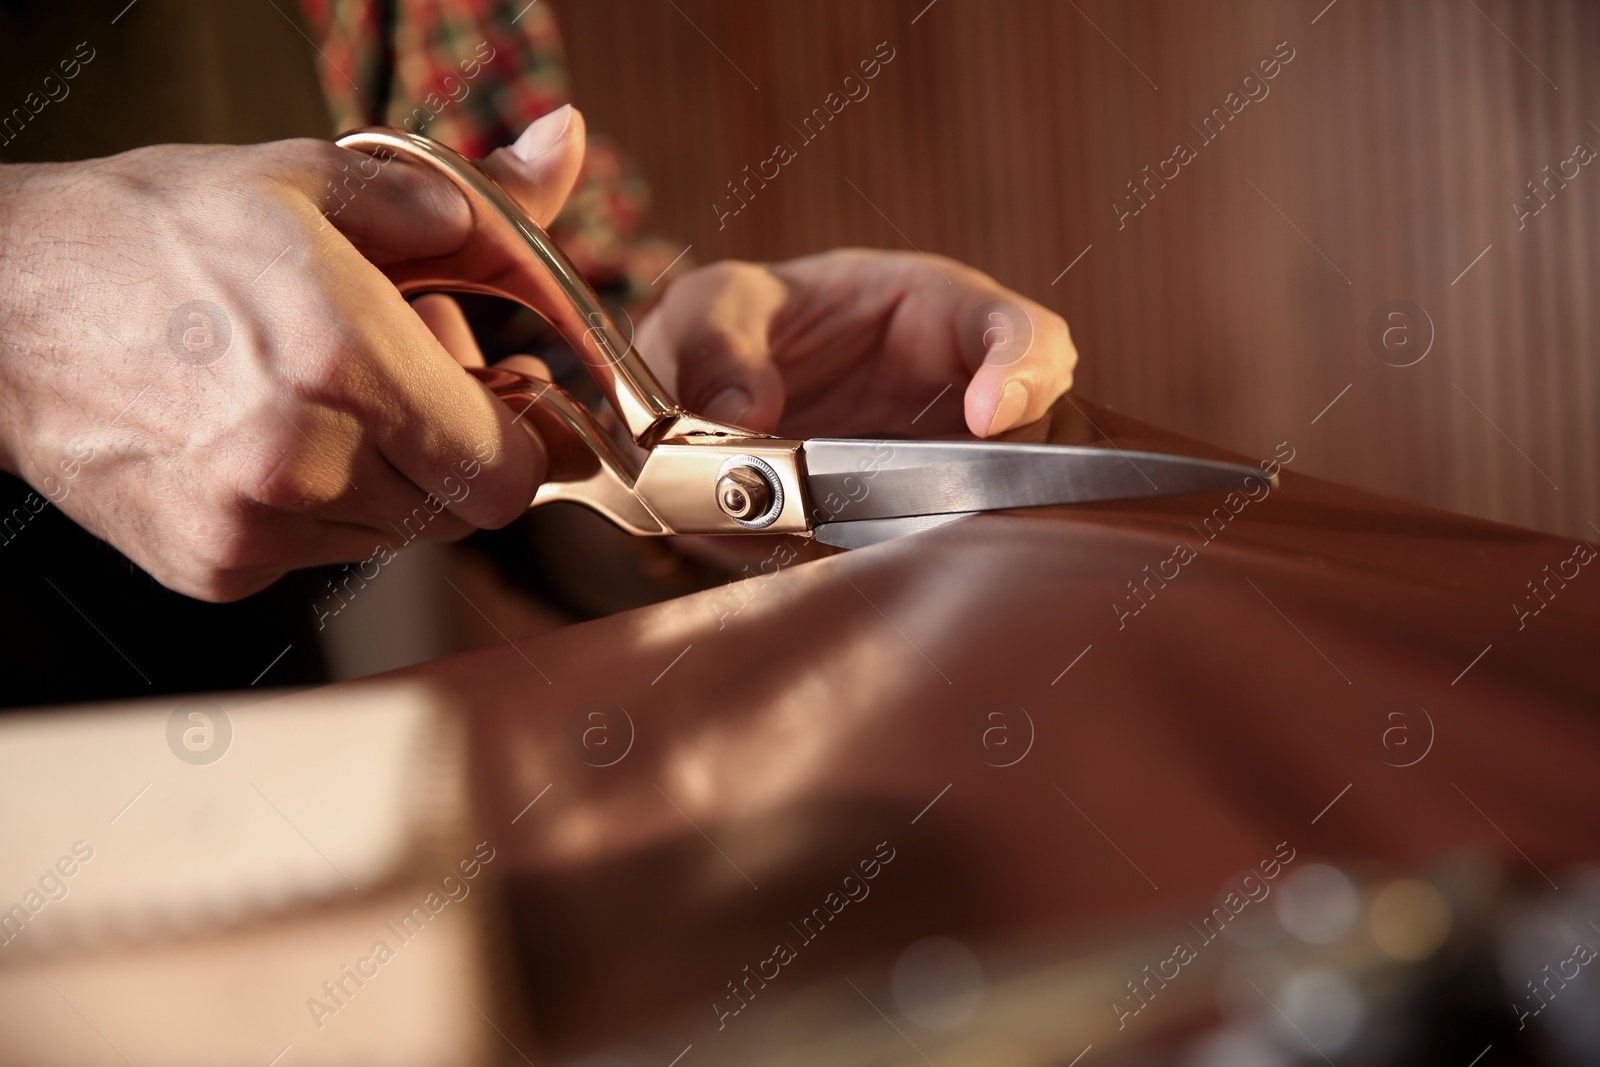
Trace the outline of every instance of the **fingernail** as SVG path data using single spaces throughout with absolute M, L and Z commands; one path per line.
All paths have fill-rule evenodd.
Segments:
M 752 395 L 741 387 L 727 387 L 715 394 L 704 407 L 701 413 L 707 420 L 736 424 L 750 409 L 753 403 Z
M 510 148 L 511 153 L 526 162 L 531 162 L 545 154 L 563 139 L 571 123 L 573 108 L 568 104 L 546 114 L 528 126 Z
M 1020 420 L 1027 408 L 1029 397 L 1029 391 L 1026 385 L 1021 382 L 1013 380 L 1005 385 L 999 402 L 992 417 L 987 436 L 1003 431 L 1012 427 Z

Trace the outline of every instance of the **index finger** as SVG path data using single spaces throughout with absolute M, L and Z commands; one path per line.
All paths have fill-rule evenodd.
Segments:
M 434 503 L 480 529 L 504 526 L 526 510 L 547 469 L 544 448 L 526 423 L 451 356 L 378 269 L 346 246 L 314 264 L 325 290 L 333 294 L 349 332 L 343 345 L 366 350 L 338 361 L 329 381 L 312 384 L 324 390 L 330 387 L 360 409 L 370 437 L 383 457 L 410 482 L 434 498 Z M 393 516 L 372 515 L 370 525 L 398 522 Z
M 991 291 L 974 294 L 961 317 L 964 332 L 960 340 L 963 358 L 975 371 L 965 393 L 964 411 L 968 429 L 983 438 L 1043 417 L 1060 396 L 1070 389 L 1078 356 L 1065 320 L 1058 314 L 1026 298 L 996 285 Z

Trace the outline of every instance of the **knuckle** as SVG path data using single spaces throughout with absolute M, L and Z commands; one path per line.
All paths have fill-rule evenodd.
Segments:
M 304 399 L 337 407 L 347 407 L 358 403 L 365 392 L 368 377 L 363 360 L 365 346 L 349 327 L 333 325 L 323 340 L 309 350 L 308 356 L 294 369 L 291 389 Z M 337 322 L 337 315 L 319 315 L 323 321 Z
M 668 291 L 680 299 L 697 297 L 702 298 L 731 291 L 739 291 L 760 283 L 767 275 L 766 267 L 747 261 L 728 259 L 714 262 L 690 270 L 674 281 Z
M 1045 316 L 1045 336 L 1049 343 L 1047 350 L 1053 360 L 1070 373 L 1078 361 L 1078 353 L 1072 338 L 1069 325 L 1063 317 L 1053 312 L 1047 312 Z
M 960 279 L 969 283 L 981 281 L 993 282 L 985 274 L 968 265 L 936 252 L 922 252 L 896 250 L 883 253 L 901 273 L 921 277 L 931 267 L 945 277 Z M 859 250 L 863 257 L 871 255 L 871 250 Z
M 1048 330 L 1059 335 L 1062 341 L 1070 345 L 1071 341 L 1070 326 L 1063 316 L 1047 309 L 1044 313 L 1044 320 Z
M 848 246 L 829 250 L 818 255 L 831 266 L 837 269 L 849 269 L 864 263 L 875 261 L 887 263 L 895 263 L 907 258 L 911 258 L 911 254 L 888 250 L 875 249 L 858 246 Z
M 694 277 L 697 281 L 723 283 L 731 282 L 760 272 L 760 268 L 751 262 L 735 259 L 724 259 L 697 268 L 685 275 L 685 278 Z
M 246 507 L 255 506 L 277 511 L 312 512 L 327 508 L 341 500 L 345 493 L 344 480 L 326 469 L 320 461 L 297 443 L 283 443 L 278 448 L 265 448 L 246 463 L 239 482 L 241 503 Z M 250 525 L 247 517 L 242 521 L 228 525 Z

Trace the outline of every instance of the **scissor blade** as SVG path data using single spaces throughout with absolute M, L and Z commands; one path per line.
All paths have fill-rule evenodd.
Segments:
M 804 442 L 803 451 L 813 521 L 820 534 L 822 525 L 1193 493 L 1238 490 L 1275 483 L 1258 468 L 1174 455 L 1079 446 L 970 442 L 815 439 Z M 823 540 L 844 535 L 836 530 Z
M 853 550 L 927 530 L 970 516 L 975 512 L 957 512 L 945 514 L 913 516 L 855 521 L 841 521 L 819 524 L 814 529 L 815 540 L 834 546 Z

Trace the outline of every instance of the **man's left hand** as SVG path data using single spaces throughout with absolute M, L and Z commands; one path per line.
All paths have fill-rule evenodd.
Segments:
M 702 417 L 792 437 L 894 434 L 929 436 L 967 429 L 981 438 L 1036 420 L 1070 387 L 1077 354 L 1061 316 L 1005 288 L 985 274 L 944 257 L 858 249 L 841 249 L 771 265 L 722 260 L 679 277 L 637 331 L 638 348 L 680 403 Z

